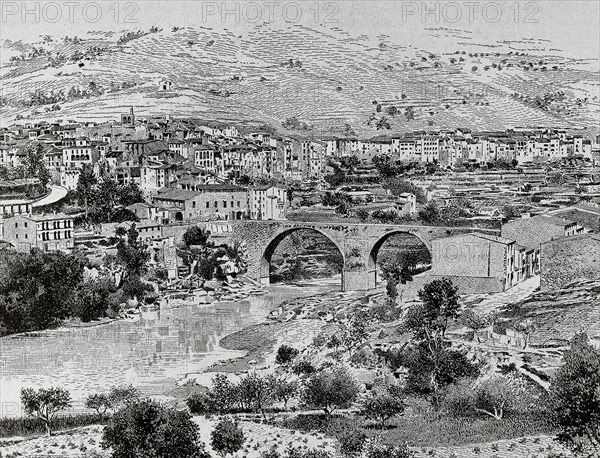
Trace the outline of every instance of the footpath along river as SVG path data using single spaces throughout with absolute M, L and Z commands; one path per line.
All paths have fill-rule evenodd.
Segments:
M 264 322 L 269 311 L 286 300 L 339 290 L 340 278 L 336 276 L 330 279 L 313 280 L 297 285 L 271 285 L 265 294 L 233 302 L 219 302 L 201 306 L 192 305 L 142 314 L 138 321 L 121 320 L 93 327 L 74 327 L 0 338 L 0 417 L 18 417 L 22 415 L 20 399 L 20 388 L 59 386 L 70 391 L 73 401 L 72 414 L 82 410 L 84 397 L 95 392 L 105 392 L 112 386 L 132 383 L 146 395 L 158 397 L 175 386 L 175 382 L 189 373 L 200 373 L 217 362 L 241 356 L 245 353 L 220 348 L 218 343 L 221 338 L 251 325 Z

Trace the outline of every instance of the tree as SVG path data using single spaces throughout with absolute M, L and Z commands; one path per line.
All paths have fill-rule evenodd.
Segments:
M 187 248 L 188 247 L 193 246 L 197 246 L 206 247 L 211 233 L 207 230 L 198 226 L 193 226 L 188 229 L 183 235 L 183 240 Z
M 405 322 L 405 327 L 413 333 L 413 348 L 409 365 L 409 384 L 413 390 L 427 394 L 432 394 L 434 406 L 439 407 L 441 389 L 461 377 L 469 375 L 475 372 L 476 368 L 470 364 L 462 353 L 450 350 L 445 336 L 449 321 L 458 319 L 460 309 L 458 289 L 449 279 L 443 278 L 426 284 L 419 294 L 422 303 L 415 305 L 409 309 Z
M 429 225 L 434 225 L 439 223 L 440 217 L 440 212 L 439 208 L 434 200 L 423 207 L 419 212 L 419 217 L 423 223 Z
M 415 114 L 414 107 L 410 106 L 408 106 L 405 110 L 405 116 L 407 121 L 409 121 L 414 120 L 415 116 Z
M 271 406 L 275 402 L 274 381 L 272 377 L 262 377 L 254 372 L 241 379 L 237 388 L 241 402 L 247 407 L 254 411 L 259 411 L 265 420 L 266 418 L 265 409 Z
M 110 409 L 112 405 L 108 396 L 108 395 L 101 393 L 97 393 L 86 396 L 85 405 L 86 408 L 95 410 L 97 413 L 100 421 L 102 421 L 106 412 Z
M 150 258 L 147 245 L 138 239 L 139 233 L 134 222 L 126 232 L 123 227 L 116 233 L 120 238 L 117 247 L 117 261 L 124 266 L 129 274 L 138 277 L 146 271 L 146 264 Z
M 44 423 L 47 437 L 51 435 L 51 423 L 56 413 L 71 406 L 71 398 L 69 392 L 59 387 L 54 387 L 47 389 L 41 388 L 37 390 L 30 388 L 21 389 L 21 399 L 25 412 L 29 415 L 40 419 Z
M 7 252 L 0 256 L 0 327 L 5 332 L 19 332 L 42 329 L 58 324 L 62 320 L 68 318 L 72 312 L 72 302 L 71 298 L 83 280 L 83 268 L 85 260 L 79 253 L 68 254 L 57 252 L 46 253 L 36 250 L 31 253 Z
M 368 339 L 369 335 L 366 326 L 365 320 L 361 319 L 357 317 L 353 317 L 345 324 L 342 330 L 342 341 L 348 350 L 359 348 Z
M 527 390 L 527 386 L 524 381 L 513 375 L 503 375 L 497 374 L 483 381 L 476 387 L 475 410 L 491 417 L 497 420 L 501 420 L 507 413 L 515 409 L 526 400 Z
M 458 288 L 447 278 L 438 279 L 426 284 L 418 294 L 422 304 L 411 307 L 407 316 L 406 323 L 406 327 L 412 331 L 415 338 L 419 341 L 423 341 L 430 350 L 432 354 L 437 350 L 444 348 L 446 329 L 450 320 L 457 320 L 460 310 Z
M 92 167 L 86 166 L 80 172 L 75 193 L 80 204 L 83 204 L 85 208 L 85 219 L 88 220 L 89 214 L 89 204 L 93 197 L 94 192 L 98 182 L 93 170 Z
M 216 424 L 211 433 L 211 445 L 214 450 L 224 457 L 228 454 L 234 454 L 240 450 L 245 441 L 245 437 L 243 431 L 239 426 L 237 422 L 227 417 Z
M 112 448 L 112 458 L 210 458 L 210 454 L 204 450 L 204 445 L 199 439 L 198 427 L 192 420 L 189 413 L 166 407 L 159 402 L 149 399 L 145 399 L 127 405 L 112 416 L 104 430 L 101 445 L 103 449 Z
M 339 367 L 332 369 L 324 370 L 311 375 L 306 382 L 303 394 L 303 402 L 310 407 L 322 409 L 329 418 L 334 410 L 341 408 L 347 408 L 356 400 L 359 390 L 357 383 L 349 374 L 345 368 Z
M 362 402 L 361 409 L 361 414 L 367 418 L 378 422 L 382 429 L 385 427 L 387 421 L 395 416 L 403 414 L 405 409 L 405 403 L 402 391 L 399 387 L 393 386 L 387 386 L 375 390 Z
M 43 145 L 40 143 L 34 146 L 27 146 L 24 164 L 24 170 L 27 176 L 31 177 L 35 177 L 39 179 L 42 187 L 45 187 L 50 180 L 50 175 L 44 161 L 44 152 Z
M 287 380 L 281 377 L 277 377 L 273 379 L 273 387 L 274 395 L 276 400 L 284 402 L 284 409 L 287 409 L 287 404 L 289 400 L 295 397 L 298 392 L 299 388 L 299 383 L 295 380 Z
M 118 186 L 118 200 L 119 204 L 125 207 L 129 206 L 136 203 L 143 202 L 144 198 L 143 192 L 137 183 L 129 182 Z
M 473 330 L 474 334 L 473 338 L 476 338 L 478 343 L 481 343 L 481 340 L 478 331 L 487 327 L 494 323 L 494 319 L 493 315 L 479 313 L 471 309 L 464 312 L 461 317 L 461 321 L 470 329 Z
M 514 329 L 518 332 L 522 333 L 525 337 L 523 344 L 523 348 L 527 348 L 529 345 L 531 334 L 535 331 L 537 327 L 535 323 L 531 319 L 527 319 L 514 325 Z
M 377 120 L 376 127 L 377 130 L 381 130 L 386 129 L 388 130 L 392 128 L 391 127 L 387 117 L 383 116 L 381 118 Z
M 285 365 L 289 364 L 299 355 L 299 350 L 289 346 L 285 345 L 281 345 L 278 349 L 275 360 L 276 364 Z
M 590 345 L 586 334 L 578 334 L 573 337 L 570 347 L 563 355 L 563 364 L 558 370 L 550 386 L 551 403 L 556 421 L 560 427 L 557 439 L 578 454 L 590 453 L 588 456 L 597 456 L 600 449 L 600 352 Z

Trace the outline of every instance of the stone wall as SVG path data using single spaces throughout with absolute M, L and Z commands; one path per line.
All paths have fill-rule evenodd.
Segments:
M 587 280 L 600 278 L 600 234 L 585 234 L 558 239 L 542 244 L 541 255 L 541 274 L 540 281 L 541 289 L 545 290 L 559 288 L 571 282 L 579 280 Z

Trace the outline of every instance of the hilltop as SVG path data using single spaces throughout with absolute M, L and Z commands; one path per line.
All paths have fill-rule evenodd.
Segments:
M 241 36 L 225 29 L 196 28 L 119 32 L 90 32 L 84 37 L 45 37 L 36 43 L 2 42 L 2 120 L 4 126 L 18 119 L 35 120 L 80 119 L 94 121 L 115 120 L 132 105 L 139 115 L 199 116 L 209 119 L 254 123 L 269 123 L 281 130 L 284 121 L 295 116 L 300 122 L 288 128 L 298 133 L 331 134 L 349 132 L 348 123 L 358 136 L 386 133 L 465 126 L 479 130 L 493 130 L 521 126 L 544 126 L 596 132 L 600 123 L 600 107 L 597 62 L 565 58 L 560 51 L 533 40 L 479 44 L 466 30 L 431 29 L 426 39 L 455 44 L 454 52 L 439 53 L 391 42 L 387 36 L 354 36 L 340 29 L 289 24 L 281 25 L 261 23 Z M 159 90 L 159 82 L 170 82 L 166 90 Z

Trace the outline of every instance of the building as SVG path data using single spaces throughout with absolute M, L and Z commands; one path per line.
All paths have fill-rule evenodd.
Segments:
M 555 216 L 543 215 L 539 215 L 534 217 L 524 217 L 520 219 L 514 220 L 502 225 L 501 233 L 502 237 L 516 241 L 519 245 L 539 251 L 541 244 L 556 238 L 569 236 L 584 233 L 584 228 L 575 221 L 568 220 Z
M 449 278 L 458 286 L 461 293 L 484 293 L 505 291 L 515 285 L 519 280 L 514 270 L 519 266 L 516 243 L 512 240 L 490 235 L 477 233 L 466 234 L 440 238 L 432 240 L 432 269 L 429 274 L 433 279 L 442 278 Z
M 45 214 L 40 215 L 17 215 L 4 219 L 4 240 L 12 244 L 17 250 L 27 252 L 32 248 L 37 248 L 45 251 L 66 250 L 72 249 L 74 245 L 73 222 L 73 217 L 62 214 Z
M 600 234 L 587 233 L 568 237 L 563 237 L 543 243 L 541 249 L 541 265 L 540 284 L 542 289 L 562 288 L 570 282 L 591 280 L 600 278 Z
M 168 189 L 152 197 L 153 203 L 159 207 L 174 208 L 180 210 L 174 213 L 174 221 L 180 221 L 194 219 L 198 219 L 206 221 L 213 220 L 239 220 L 245 218 L 248 213 L 248 202 L 246 190 L 238 186 L 228 184 L 212 185 L 195 186 L 195 191 L 179 189 Z
M 143 242 L 149 242 L 149 241 L 162 239 L 162 230 L 161 226 L 158 222 L 148 219 L 141 219 L 140 221 L 136 222 L 109 223 L 101 224 L 101 235 L 108 237 L 112 237 L 116 236 L 116 230 L 119 228 L 123 228 L 127 232 L 134 224 L 138 234 L 138 239 Z
M 287 203 L 287 190 L 276 186 L 265 185 L 250 187 L 247 189 L 249 218 L 255 220 L 282 220 L 286 219 L 284 214 Z
M 578 223 L 590 231 L 600 233 L 600 207 L 583 204 L 579 204 L 573 206 L 565 207 L 550 211 L 548 214 L 554 216 L 567 219 Z

